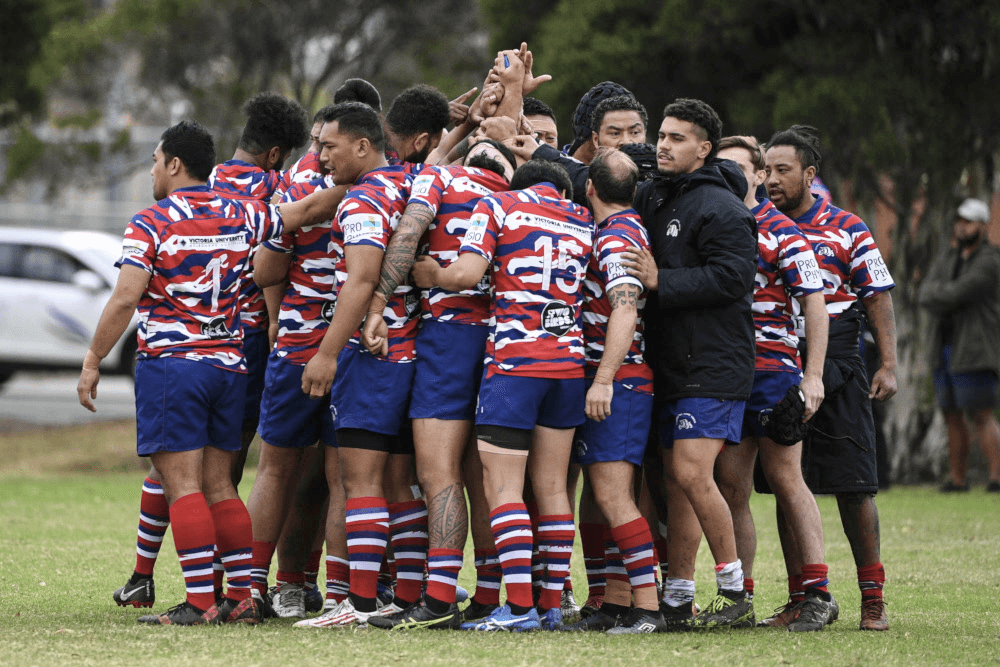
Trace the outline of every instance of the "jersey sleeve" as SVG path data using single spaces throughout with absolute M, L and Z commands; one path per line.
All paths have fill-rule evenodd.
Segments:
M 869 230 L 863 221 L 855 217 L 847 231 L 851 236 L 852 245 L 851 252 L 850 281 L 851 289 L 862 299 L 868 298 L 880 292 L 887 291 L 895 286 L 885 262 Z
M 425 167 L 413 180 L 408 205 L 415 203 L 422 204 L 428 207 L 437 215 L 443 200 L 444 193 L 451 181 L 451 175 L 447 170 L 436 167 Z
M 245 219 L 251 232 L 251 245 L 258 245 L 266 241 L 278 238 L 284 233 L 284 225 L 278 205 L 256 200 L 247 200 L 238 203 L 243 205 Z
M 641 290 L 645 289 L 639 279 L 628 274 L 623 264 L 622 254 L 630 247 L 648 248 L 649 244 L 644 237 L 630 230 L 610 229 L 598 235 L 595 246 L 595 254 L 598 260 L 599 269 L 605 285 L 605 292 L 619 285 L 628 284 L 637 285 Z
M 159 237 L 153 224 L 147 217 L 141 214 L 136 214 L 132 219 L 127 227 L 123 240 L 122 255 L 115 265 L 119 268 L 125 265 L 135 266 L 152 274 L 154 261 L 157 254 Z
M 460 249 L 460 254 L 472 252 L 477 254 L 492 262 L 497 245 L 500 230 L 503 224 L 504 212 L 499 202 L 493 197 L 485 197 L 476 204 L 468 223 L 468 227 Z
M 792 297 L 799 298 L 814 292 L 821 291 L 824 285 L 815 255 L 809 242 L 794 225 L 787 225 L 780 230 L 778 238 L 778 269 L 786 289 Z
M 387 246 L 391 230 L 389 212 L 385 206 L 375 200 L 371 194 L 361 194 L 349 199 L 345 199 L 338 210 L 338 219 L 344 235 L 344 245 L 369 245 L 385 250 Z

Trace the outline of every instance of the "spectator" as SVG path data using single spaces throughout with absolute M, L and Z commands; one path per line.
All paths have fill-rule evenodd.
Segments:
M 919 303 L 936 318 L 932 359 L 935 369 L 935 392 L 947 423 L 950 472 L 941 492 L 968 491 L 967 464 L 969 449 L 969 434 L 965 418 L 971 419 L 986 460 L 989 475 L 988 492 L 1000 493 L 1000 426 L 992 412 L 997 402 L 998 374 L 1000 367 L 1000 249 L 990 244 L 987 236 L 990 213 L 987 205 L 978 199 L 967 199 L 958 207 L 954 229 L 954 243 L 936 261 L 920 288 Z

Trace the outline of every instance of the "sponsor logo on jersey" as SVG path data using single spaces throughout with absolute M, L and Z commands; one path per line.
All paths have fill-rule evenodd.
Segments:
M 216 317 L 206 323 L 201 323 L 201 334 L 211 339 L 223 339 L 232 338 L 233 334 L 229 331 L 226 323 L 226 319 L 222 317 Z
M 678 237 L 681 229 L 681 222 L 677 219 L 672 219 L 668 224 L 666 231 L 666 235 L 670 237 Z
M 676 430 L 688 430 L 693 429 L 697 422 L 696 418 L 690 413 L 681 413 L 676 416 L 675 423 Z
M 817 255 L 822 255 L 828 257 L 834 257 L 835 255 L 834 251 L 827 245 L 822 243 L 818 243 L 814 245 L 814 250 Z
M 866 259 L 866 264 L 870 274 L 872 283 L 887 283 L 892 281 L 885 263 L 881 256 L 877 256 Z
M 574 323 L 573 311 L 571 307 L 562 301 L 551 301 L 544 306 L 541 317 L 542 323 L 542 329 L 546 332 L 558 336 L 563 336 L 573 327 Z

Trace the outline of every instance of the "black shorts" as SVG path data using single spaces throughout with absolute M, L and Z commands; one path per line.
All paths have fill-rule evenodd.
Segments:
M 823 378 L 825 397 L 819 409 L 811 421 L 812 427 L 803 442 L 802 462 L 803 476 L 813 494 L 878 493 L 878 481 L 874 423 L 870 396 L 870 386 L 861 356 L 844 358 L 826 359 Z M 760 493 L 772 493 L 762 473 L 758 459 L 754 475 L 755 490 Z

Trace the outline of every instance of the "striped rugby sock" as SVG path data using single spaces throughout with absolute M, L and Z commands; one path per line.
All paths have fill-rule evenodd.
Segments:
M 386 500 L 382 497 L 348 498 L 346 506 L 346 532 L 350 571 L 350 596 L 359 612 L 375 611 L 378 577 L 389 536 L 389 515 Z
M 215 603 L 212 564 L 215 548 L 215 532 L 212 516 L 203 494 L 199 492 L 179 498 L 171 505 L 169 513 L 174 543 L 180 562 L 185 583 L 187 602 L 203 611 L 207 610 Z
M 144 481 L 140 501 L 140 514 L 138 527 L 137 550 L 135 573 L 147 577 L 152 577 L 159 551 L 169 523 L 169 509 L 161 483 L 155 481 L 147 477 Z

